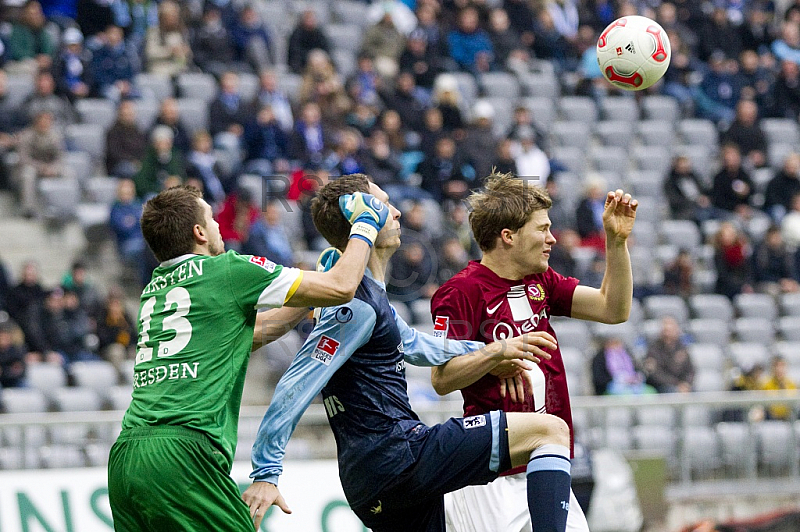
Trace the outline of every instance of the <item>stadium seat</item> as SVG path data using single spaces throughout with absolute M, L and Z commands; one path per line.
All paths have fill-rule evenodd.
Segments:
M 135 101 L 136 111 L 136 123 L 138 128 L 142 131 L 149 131 L 155 122 L 159 112 L 160 105 L 160 101 L 153 98 L 144 98 Z
M 689 306 L 693 315 L 697 318 L 706 318 L 723 320 L 727 322 L 733 319 L 734 315 L 734 308 L 728 298 L 722 295 L 716 294 L 695 294 L 689 297 Z
M 69 178 L 49 178 L 40 180 L 37 184 L 38 191 L 44 208 L 44 214 L 47 219 L 52 220 L 67 220 L 72 218 L 76 215 L 77 209 L 81 194 L 79 182 L 75 179 Z
M 698 318 L 691 319 L 688 325 L 688 331 L 696 344 L 713 344 L 720 347 L 726 347 L 730 340 L 731 333 L 729 327 L 729 322 L 721 319 L 713 318 Z
M 664 176 L 658 172 L 650 171 L 635 170 L 627 173 L 625 177 L 625 185 L 634 197 L 641 197 L 645 196 L 655 198 L 663 202 L 664 195 L 663 184 Z
M 669 96 L 664 96 L 650 95 L 643 98 L 641 103 L 645 118 L 653 120 L 658 120 L 666 122 L 675 122 L 680 118 L 681 114 L 677 100 Z
M 589 97 L 581 96 L 563 96 L 558 101 L 558 110 L 563 120 L 568 121 L 580 122 L 591 125 L 598 119 L 598 111 L 594 100 Z
M 344 78 L 349 77 L 355 73 L 357 68 L 357 58 L 356 54 L 349 50 L 343 49 L 336 49 L 331 51 L 331 57 L 332 61 L 336 67 L 338 73 Z
M 219 91 L 217 80 L 210 74 L 202 72 L 185 72 L 178 75 L 176 79 L 176 85 L 181 98 L 189 98 L 198 99 L 208 104 L 215 98 Z
M 335 19 L 340 23 L 345 24 L 353 24 L 363 27 L 368 24 L 367 18 L 364 13 L 365 7 L 362 2 L 347 0 L 341 0 L 332 3 L 333 14 Z
M 625 175 L 630 169 L 630 162 L 627 151 L 621 147 L 615 147 L 608 146 L 604 147 L 596 147 L 591 149 L 589 157 L 589 162 L 597 171 L 611 174 L 615 179 L 610 180 L 610 183 L 619 182 L 622 175 Z
M 784 421 L 773 421 L 767 420 L 754 425 L 757 440 L 759 464 L 772 473 L 790 470 L 792 466 L 792 462 L 798 458 L 797 447 L 797 442 L 793 441 L 792 424 Z
M 590 139 L 590 128 L 585 122 L 573 121 L 557 121 L 552 126 L 550 132 L 551 142 L 554 146 L 569 147 L 574 147 L 584 151 L 588 148 Z
M 39 450 L 40 467 L 47 469 L 78 468 L 85 466 L 85 458 L 80 447 L 76 444 L 63 445 L 61 444 L 51 444 L 41 447 Z
M 682 248 L 693 249 L 700 245 L 702 238 L 698 227 L 693 221 L 687 220 L 665 220 L 659 227 L 659 232 L 663 242 L 677 246 Z
M 177 103 L 179 111 L 179 118 L 180 122 L 187 130 L 190 137 L 200 130 L 208 130 L 208 105 L 204 100 L 193 98 L 177 98 Z
M 533 73 L 529 74 L 524 74 L 520 76 L 519 80 L 523 88 L 523 91 L 526 96 L 537 97 L 544 97 L 554 101 L 559 97 L 561 90 L 558 80 L 553 74 L 542 73 L 536 74 Z
M 728 345 L 728 352 L 733 363 L 744 370 L 748 370 L 756 364 L 761 364 L 766 368 L 769 363 L 770 355 L 768 347 L 764 344 L 753 342 L 734 342 Z
M 64 154 L 63 159 L 64 163 L 70 170 L 75 178 L 85 187 L 88 179 L 95 174 L 95 166 L 89 153 L 82 151 L 69 151 Z
M 585 170 L 586 164 L 585 153 L 583 149 L 573 146 L 553 146 L 550 151 L 551 157 L 553 159 L 564 165 L 571 172 L 582 174 Z
M 779 355 L 786 359 L 788 366 L 795 368 L 800 368 L 800 341 L 779 341 L 774 344 L 773 348 L 776 355 Z
M 141 73 L 136 75 L 135 82 L 142 94 L 144 99 L 156 101 L 161 101 L 174 96 L 174 89 L 170 77 L 147 73 Z
M 654 319 L 659 319 L 665 316 L 672 316 L 682 324 L 687 322 L 689 314 L 686 304 L 682 298 L 678 296 L 664 295 L 655 295 L 644 298 L 643 304 L 647 317 Z
M 260 81 L 258 76 L 254 74 L 246 72 L 239 72 L 239 89 L 241 96 L 244 101 L 250 102 L 256 97 L 260 87 Z
M 766 294 L 750 293 L 742 293 L 735 296 L 733 300 L 734 306 L 739 316 L 746 317 L 759 317 L 771 320 L 775 319 L 778 314 L 777 305 L 772 296 Z
M 664 176 L 669 170 L 672 160 L 672 155 L 668 147 L 662 146 L 637 146 L 633 148 L 631 156 L 639 170 L 650 171 L 657 173 Z
M 455 77 L 463 102 L 466 106 L 471 108 L 479 94 L 479 88 L 475 79 L 471 74 L 464 72 L 448 72 L 447 75 L 450 76 Z
M 349 24 L 330 24 L 324 27 L 324 32 L 328 39 L 332 49 L 343 50 L 347 50 L 354 54 L 359 51 L 361 43 L 361 27 L 351 23 Z
M 699 145 L 708 147 L 710 151 L 716 151 L 719 141 L 719 135 L 716 127 L 711 120 L 691 118 L 681 120 L 678 125 L 678 132 L 686 145 Z
M 132 396 L 132 389 L 130 385 L 124 384 L 120 385 L 112 386 L 105 390 L 104 396 L 107 404 L 112 410 L 126 410 L 131 402 Z
M 656 425 L 667 428 L 675 427 L 677 418 L 676 410 L 672 406 L 652 405 L 638 407 L 636 410 L 636 417 L 640 425 L 647 425 L 649 426 Z
M 627 123 L 620 120 L 606 120 L 597 122 L 594 129 L 595 134 L 602 146 L 625 148 L 629 147 L 634 137 L 634 133 Z
M 682 409 L 681 416 L 681 424 L 685 427 L 710 427 L 716 414 L 710 409 L 712 408 L 705 405 L 687 405 Z
M 717 167 L 717 163 L 715 159 L 712 155 L 713 151 L 707 145 L 697 144 L 682 144 L 673 146 L 673 152 L 674 156 L 681 155 L 690 159 L 694 171 L 702 178 L 708 180 L 713 176 L 713 170 Z
M 796 145 L 800 144 L 800 130 L 797 120 L 781 118 L 765 118 L 760 121 L 760 126 L 766 137 L 768 145 L 779 143 L 784 143 Z
M 701 370 L 696 372 L 693 384 L 693 390 L 697 392 L 713 392 L 726 391 L 727 387 L 725 380 L 723 377 L 721 370 L 709 370 Z
M 592 357 L 593 340 L 589 326 L 585 321 L 574 319 L 559 319 L 550 321 L 556 334 L 561 348 L 571 348 L 580 352 L 584 358 Z
M 489 96 L 480 99 L 489 103 L 494 110 L 493 129 L 500 134 L 504 135 L 512 125 L 513 121 L 514 105 L 514 101 L 510 99 L 497 96 Z
M 419 324 L 424 324 L 433 327 L 433 318 L 431 314 L 431 301 L 427 298 L 422 298 L 411 302 L 411 306 Z
M 636 125 L 638 137 L 642 144 L 650 146 L 658 146 L 669 147 L 675 143 L 675 133 L 674 126 L 670 121 L 657 119 L 653 120 L 642 120 Z
M 610 121 L 618 121 L 622 123 L 636 123 L 639 118 L 639 110 L 635 98 L 623 97 L 606 97 L 601 102 L 601 115 L 603 120 Z
M 56 410 L 62 412 L 90 412 L 100 410 L 102 403 L 101 398 L 95 390 L 88 388 L 73 388 L 65 387 L 54 391 L 52 395 L 52 402 Z M 72 423 L 51 426 L 49 432 L 51 442 L 61 444 L 81 444 L 88 439 L 92 426 L 88 423 Z
M 72 124 L 65 127 L 65 139 L 68 149 L 72 151 L 83 151 L 89 153 L 95 163 L 103 162 L 105 160 L 106 146 L 105 132 L 94 124 Z
M 639 248 L 645 248 L 649 249 L 654 248 L 658 245 L 658 233 L 654 224 L 649 221 L 641 221 L 637 219 L 633 227 L 632 234 L 634 238 L 634 249 Z
M 627 431 L 635 424 L 634 413 L 633 409 L 626 407 L 610 407 L 605 410 L 603 420 L 606 430 Z
M 721 422 L 716 425 L 715 429 L 719 439 L 723 465 L 727 468 L 740 473 L 749 470 L 755 466 L 756 456 L 756 447 L 755 442 L 750 434 L 750 429 L 747 423 L 729 422 Z
M 785 294 L 781 294 L 778 298 L 778 302 L 781 315 L 788 316 L 800 316 L 800 293 L 789 293 Z
M 81 361 L 73 363 L 70 367 L 70 373 L 76 386 L 88 388 L 96 392 L 101 393 L 110 387 L 117 385 L 118 381 L 118 374 L 116 369 L 112 363 L 104 360 L 98 360 L 94 361 Z
M 480 75 L 479 80 L 479 84 L 483 94 L 488 97 L 497 97 L 506 99 L 511 105 L 520 97 L 521 91 L 520 84 L 515 75 L 505 72 L 488 72 Z
M 674 470 L 678 463 L 677 458 L 677 439 L 674 430 L 670 427 L 666 427 L 659 425 L 648 424 L 644 425 L 638 425 L 632 428 L 633 438 L 636 449 L 658 453 L 666 459 L 669 469 Z
M 110 207 L 116 200 L 117 189 L 119 185 L 119 179 L 109 176 L 96 176 L 87 178 L 83 183 L 83 188 L 86 193 L 87 199 Z
M 309 0 L 296 0 L 288 3 L 294 13 L 298 15 L 307 10 L 312 10 L 316 15 L 317 21 L 320 27 L 327 28 L 331 18 L 330 8 L 328 3 L 324 2 Z M 362 10 L 362 16 L 366 17 L 366 13 Z M 359 31 L 356 35 L 360 35 Z
M 7 75 L 6 82 L 7 101 L 3 102 L 10 108 L 18 108 L 27 97 L 32 94 L 34 87 L 34 82 L 33 77 L 25 74 L 14 74 Z
M 539 96 L 525 97 L 517 102 L 527 108 L 530 112 L 532 120 L 537 127 L 544 132 L 548 132 L 556 118 L 557 111 L 550 98 Z
M 781 169 L 787 156 L 797 150 L 797 145 L 785 142 L 776 142 L 768 144 L 767 157 L 767 162 L 773 169 L 777 170 Z
M 689 426 L 682 429 L 682 456 L 690 470 L 691 476 L 704 478 L 720 466 L 721 460 L 720 446 L 717 434 L 714 429 L 708 426 Z
M 761 343 L 767 345 L 772 344 L 775 339 L 775 329 L 771 320 L 759 317 L 742 317 L 735 320 L 733 324 L 733 330 L 739 342 L 748 342 Z
M 4 388 L 0 397 L 0 403 L 4 412 L 9 414 L 24 413 L 33 413 L 46 412 L 48 408 L 48 400 L 42 391 L 29 382 L 30 388 Z M 53 383 L 56 387 L 59 384 Z M 29 369 L 34 366 L 30 365 Z
M 113 101 L 101 98 L 86 98 L 75 101 L 75 109 L 79 116 L 82 123 L 95 125 L 100 127 L 104 131 L 109 129 L 116 119 L 117 110 Z
M 28 386 L 45 394 L 49 399 L 55 391 L 67 386 L 67 375 L 63 368 L 59 364 L 43 363 L 36 363 L 27 365 L 26 378 Z

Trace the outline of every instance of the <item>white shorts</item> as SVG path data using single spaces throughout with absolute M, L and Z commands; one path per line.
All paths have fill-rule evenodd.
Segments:
M 514 475 L 499 477 L 488 485 L 469 486 L 445 495 L 446 528 L 447 532 L 532 532 L 532 528 L 527 499 L 527 480 L 525 472 Z M 571 489 L 566 531 L 571 532 L 589 532 L 587 520 Z

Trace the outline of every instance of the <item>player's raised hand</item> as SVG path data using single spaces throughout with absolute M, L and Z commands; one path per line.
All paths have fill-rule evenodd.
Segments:
M 389 216 L 389 209 L 387 205 L 370 194 L 356 192 L 352 194 L 342 195 L 339 199 L 339 206 L 346 219 L 352 224 L 350 238 L 360 238 L 366 241 L 372 246 L 379 232 L 386 222 Z
M 254 529 L 258 530 L 262 520 L 268 510 L 273 504 L 279 507 L 284 513 L 288 514 L 292 513 L 279 491 L 277 486 L 269 482 L 255 482 L 242 494 L 242 498 L 250 509 L 250 514 L 254 524 Z
M 627 239 L 632 230 L 638 205 L 638 201 L 632 198 L 630 194 L 623 193 L 620 188 L 615 191 L 609 191 L 606 198 L 603 216 L 603 223 L 607 238 L 614 238 L 623 240 Z

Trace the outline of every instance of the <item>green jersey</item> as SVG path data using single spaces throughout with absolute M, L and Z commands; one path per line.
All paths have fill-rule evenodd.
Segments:
M 243 255 L 230 251 L 219 256 L 185 255 L 163 263 L 155 269 L 151 281 L 142 292 L 138 321 L 139 338 L 134 369 L 132 401 L 123 419 L 122 428 L 162 425 L 178 425 L 206 433 L 231 464 L 236 446 L 238 418 L 246 370 L 253 339 L 257 308 L 282 306 L 294 293 L 302 278 L 302 271 L 277 265 L 262 257 Z

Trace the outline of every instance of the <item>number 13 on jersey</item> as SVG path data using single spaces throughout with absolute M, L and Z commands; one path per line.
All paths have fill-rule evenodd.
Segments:
M 190 341 L 192 334 L 192 325 L 185 316 L 189 313 L 191 302 L 190 294 L 184 287 L 175 287 L 166 293 L 163 303 L 159 302 L 160 296 L 152 296 L 142 304 L 139 321 L 139 337 L 135 362 L 136 365 L 152 360 L 154 349 L 158 358 L 165 358 L 179 353 Z M 158 341 L 151 341 L 151 334 L 154 339 L 171 336 L 167 331 L 174 331 L 172 338 Z

